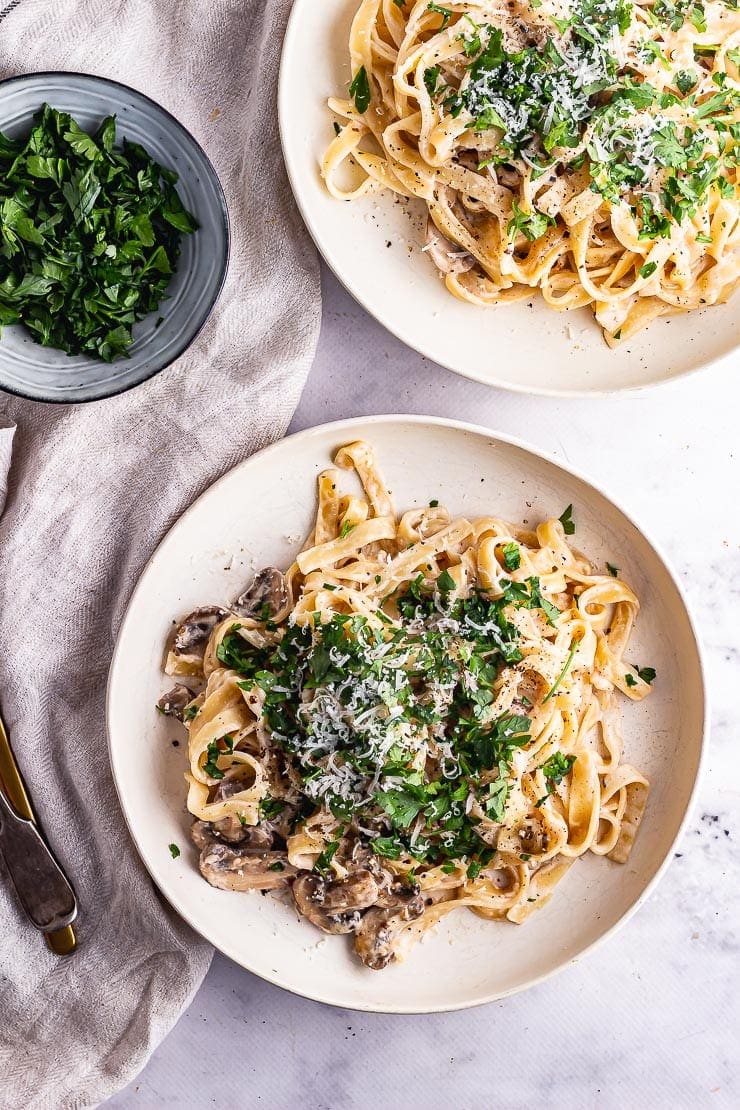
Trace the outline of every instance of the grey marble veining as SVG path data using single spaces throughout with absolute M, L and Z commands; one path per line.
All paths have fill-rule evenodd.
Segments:
M 607 400 L 561 400 L 507 395 L 455 377 L 406 349 L 372 320 L 325 274 L 324 324 L 318 358 L 294 421 L 294 430 L 341 417 L 384 412 L 419 412 L 470 420 L 522 438 L 569 461 L 607 488 L 661 543 L 686 585 L 706 648 L 713 715 L 709 754 L 694 817 L 661 884 L 634 918 L 596 951 L 532 991 L 474 1011 L 420 1018 L 347 1013 L 297 998 L 263 982 L 218 955 L 193 1004 L 135 1082 L 107 1105 L 118 1110 L 158 1106 L 332 1110 L 421 1110 L 540 1107 L 685 1110 L 740 1107 L 740 792 L 737 690 L 740 649 L 740 356 L 684 381 L 642 394 Z

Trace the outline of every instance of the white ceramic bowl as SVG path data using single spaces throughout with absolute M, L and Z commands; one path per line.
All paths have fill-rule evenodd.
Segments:
M 432 264 L 422 252 L 426 209 L 418 202 L 405 206 L 390 194 L 348 203 L 337 201 L 326 192 L 319 173 L 321 158 L 333 135 L 332 116 L 326 105 L 328 96 L 345 94 L 351 77 L 348 53 L 349 26 L 361 0 L 295 0 L 283 49 L 279 94 L 280 131 L 288 174 L 304 221 L 329 266 L 354 297 L 392 333 L 427 357 L 452 370 L 483 383 L 521 392 L 561 395 L 597 394 L 643 387 L 676 378 L 727 355 L 740 344 L 740 315 L 737 295 L 729 304 L 657 321 L 637 337 L 612 352 L 587 308 L 563 314 L 548 308 L 535 290 L 530 300 L 486 309 L 460 302 L 447 292 Z
M 678 584 L 649 539 L 608 497 L 572 471 L 524 445 L 473 426 L 421 417 L 384 416 L 327 425 L 294 435 L 248 459 L 208 490 L 170 531 L 145 570 L 129 604 L 116 647 L 109 680 L 108 719 L 111 761 L 122 807 L 141 856 L 162 893 L 191 925 L 229 957 L 267 980 L 311 998 L 353 1008 L 395 1012 L 424 1012 L 467 1007 L 518 991 L 557 971 L 602 939 L 637 908 L 666 865 L 686 817 L 698 774 L 705 721 L 704 687 L 699 645 Z M 485 922 L 464 910 L 452 914 L 411 953 L 406 963 L 375 973 L 358 964 L 345 937 L 325 937 L 273 897 L 217 891 L 201 879 L 189 840 L 183 775 L 186 765 L 181 727 L 155 713 L 155 702 L 171 682 L 162 675 L 163 647 L 173 620 L 198 605 L 232 599 L 257 566 L 288 566 L 311 527 L 315 506 L 315 479 L 341 444 L 363 437 L 373 444 L 398 507 L 407 508 L 437 498 L 455 513 L 500 515 L 515 521 L 555 516 L 573 502 L 577 546 L 597 559 L 616 563 L 643 603 L 629 657 L 658 671 L 653 693 L 642 704 L 625 704 L 623 715 L 626 757 L 647 773 L 652 783 L 649 805 L 629 863 L 623 867 L 595 857 L 581 859 L 559 886 L 552 901 L 523 926 Z M 174 841 L 183 853 L 174 861 L 167 848 Z

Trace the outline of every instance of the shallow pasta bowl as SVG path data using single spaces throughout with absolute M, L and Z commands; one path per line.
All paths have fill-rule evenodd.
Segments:
M 329 96 L 345 97 L 351 79 L 348 42 L 351 22 L 361 0 L 295 0 L 284 44 L 280 76 L 279 101 L 280 132 L 288 175 L 304 221 L 329 266 L 355 299 L 401 341 L 444 367 L 485 384 L 520 392 L 568 396 L 606 394 L 665 382 L 701 368 L 731 353 L 740 343 L 740 315 L 737 296 L 725 305 L 660 319 L 617 349 L 609 350 L 589 309 L 558 312 L 549 308 L 535 289 L 527 300 L 485 308 L 463 303 L 449 293 L 425 251 L 426 207 L 419 202 L 404 202 L 389 192 L 346 203 L 329 196 L 320 175 L 321 160 L 333 136 Z
M 139 580 L 122 625 L 110 672 L 107 709 L 111 761 L 122 807 L 142 859 L 164 895 L 193 927 L 233 960 L 264 978 L 296 993 L 341 1006 L 388 1012 L 430 1012 L 476 1005 L 528 987 L 576 959 L 625 921 L 649 892 L 666 866 L 686 818 L 698 774 L 705 726 L 704 685 L 699 645 L 678 584 L 659 553 L 636 524 L 605 495 L 584 478 L 525 445 L 476 427 L 423 417 L 389 416 L 330 424 L 294 435 L 250 458 L 219 481 L 188 510 L 163 541 Z M 619 866 L 597 857 L 581 858 L 557 889 L 552 901 L 522 926 L 480 920 L 464 909 L 451 914 L 400 964 L 375 973 L 358 964 L 345 937 L 325 937 L 275 897 L 216 891 L 201 878 L 189 839 L 183 774 L 186 768 L 182 728 L 154 712 L 156 701 L 171 683 L 162 673 L 164 646 L 173 621 L 203 603 L 222 603 L 235 596 L 260 565 L 289 566 L 310 530 L 315 509 L 315 479 L 341 445 L 361 437 L 372 444 L 399 510 L 427 504 L 434 498 L 467 517 L 492 513 L 518 522 L 556 516 L 573 502 L 578 546 L 596 560 L 616 562 L 643 603 L 629 657 L 654 666 L 659 675 L 651 696 L 622 710 L 625 758 L 643 770 L 652 782 L 649 804 L 628 866 Z M 170 843 L 182 849 L 179 858 L 171 858 Z

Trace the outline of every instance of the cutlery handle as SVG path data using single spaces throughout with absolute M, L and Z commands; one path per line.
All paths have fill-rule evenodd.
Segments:
M 0 850 L 24 911 L 34 926 L 44 932 L 51 932 L 70 924 L 76 918 L 77 906 L 74 891 L 49 848 L 33 823 L 18 815 L 0 790 Z

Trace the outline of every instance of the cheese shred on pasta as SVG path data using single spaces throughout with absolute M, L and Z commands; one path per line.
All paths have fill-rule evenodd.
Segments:
M 454 518 L 438 503 L 397 514 L 369 445 L 359 441 L 343 447 L 318 481 L 318 512 L 310 540 L 285 574 L 268 567 L 230 608 L 205 607 L 188 616 L 171 641 L 166 670 L 202 683 L 200 693 L 181 685 L 159 704 L 168 713 L 178 702 L 188 730 L 188 800 L 203 875 L 215 885 L 234 890 L 290 888 L 298 910 L 326 932 L 352 934 L 357 955 L 371 968 L 384 968 L 447 912 L 465 907 L 484 918 L 520 923 L 545 904 L 574 861 L 588 851 L 623 863 L 629 854 L 649 793 L 646 777 L 623 760 L 614 697 L 637 701 L 648 695 L 655 673 L 624 660 L 640 603 L 613 567 L 601 572 L 569 545 L 570 511 L 531 530 L 495 517 Z M 341 491 L 342 470 L 355 472 L 362 493 Z
M 727 301 L 740 277 L 740 214 L 737 163 L 740 132 L 740 20 L 736 0 L 466 0 L 441 4 L 418 0 L 362 0 L 352 25 L 349 46 L 353 78 L 348 99 L 332 98 L 328 104 L 341 123 L 323 161 L 323 177 L 332 196 L 347 200 L 384 190 L 423 201 L 428 209 L 427 254 L 442 272 L 449 292 L 465 301 L 485 306 L 525 298 L 537 287 L 549 306 L 559 310 L 590 306 L 610 347 L 626 340 L 657 317 Z M 360 171 L 360 181 L 347 184 L 347 163 Z

